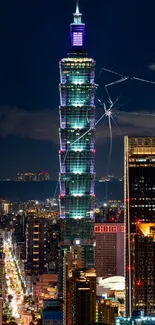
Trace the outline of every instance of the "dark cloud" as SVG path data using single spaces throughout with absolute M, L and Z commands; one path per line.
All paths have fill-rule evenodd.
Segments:
M 118 137 L 126 135 L 133 136 L 141 136 L 150 134 L 151 135 L 154 131 L 155 133 L 155 111 L 148 113 L 148 111 L 140 111 L 134 113 L 128 112 L 124 112 L 118 113 L 120 114 L 115 117 L 114 116 L 115 124 L 112 120 L 112 129 L 113 137 Z M 104 138 L 105 140 L 109 138 L 109 134 L 108 119 L 106 124 L 101 123 L 97 128 L 96 132 L 96 136 L 98 140 L 103 141 Z
M 143 135 L 141 134 L 151 130 L 155 130 L 155 111 L 147 112 L 149 111 L 139 111 L 137 112 L 123 112 L 119 115 L 118 116 L 118 121 L 121 126 L 123 125 L 124 129 L 127 125 L 127 129 L 132 133 L 132 132 L 136 132 L 136 134 Z
M 15 107 L 14 108 L 6 107 L 0 107 L 0 136 L 18 135 L 24 137 L 37 140 L 44 140 L 53 142 L 57 144 L 59 140 L 58 133 L 58 111 L 54 110 L 47 109 L 35 111 L 29 111 Z
M 58 110 L 54 109 L 52 110 L 48 109 L 32 111 L 29 111 L 15 107 L 14 108 L 4 107 L 0 107 L 0 136 L 5 137 L 11 135 L 18 135 L 26 138 L 38 140 L 43 140 L 55 143 L 59 143 L 59 115 Z M 155 127 L 155 112 L 151 112 L 150 114 L 146 111 L 142 111 L 137 113 L 122 112 L 114 118 L 116 123 L 112 122 L 112 129 L 113 137 L 118 137 L 126 135 L 146 135 L 149 131 L 154 131 Z M 106 141 L 109 136 L 109 131 L 108 120 L 105 116 L 102 121 L 97 125 L 96 130 L 96 139 L 98 142 L 102 141 Z

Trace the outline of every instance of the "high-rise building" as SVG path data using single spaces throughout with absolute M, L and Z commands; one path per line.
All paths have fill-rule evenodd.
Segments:
M 47 272 L 58 273 L 58 259 L 59 251 L 60 229 L 60 225 L 59 221 L 54 222 L 50 214 L 44 212 L 46 211 L 36 210 L 27 210 L 26 231 L 26 253 L 27 267 L 28 273 Z
M 46 261 L 48 265 L 48 271 L 51 272 L 58 272 L 58 260 L 59 250 L 60 232 L 60 223 L 58 219 L 57 223 L 53 223 L 53 219 L 51 217 L 51 220 L 48 220 L 48 222 L 46 230 L 46 235 L 47 239 L 46 244 Z
M 81 20 L 82 15 L 79 10 L 78 1 L 77 4 L 73 22 L 70 26 L 71 44 L 71 49 L 67 58 L 60 60 L 60 216 L 63 220 L 62 244 L 63 248 L 69 250 L 71 245 L 80 245 L 82 249 L 83 266 L 87 268 L 92 268 L 94 264 L 93 251 L 94 203 L 95 196 L 94 193 L 94 187 L 95 175 L 94 171 L 95 151 L 94 142 L 95 116 L 94 118 L 95 108 L 94 101 L 96 86 L 94 82 L 95 68 L 95 61 L 87 56 L 84 47 L 85 25 Z
M 67 285 L 69 303 L 68 314 L 67 313 L 68 318 L 67 318 L 69 322 L 65 324 L 78 325 L 82 324 L 85 325 L 90 324 L 90 322 L 94 322 L 96 319 L 96 274 L 95 269 L 74 269 L 76 270 L 72 270 L 72 273 L 68 279 L 68 287 Z
M 97 275 L 97 277 L 101 277 L 104 278 L 113 276 L 118 275 L 124 275 L 124 224 L 122 223 L 105 222 L 101 223 L 95 223 L 94 229 L 95 237 L 95 267 Z
M 80 247 L 73 247 L 72 245 L 70 252 L 65 252 L 65 254 L 63 264 L 63 291 L 64 311 L 64 325 L 70 324 L 70 323 L 72 320 L 72 302 L 71 297 L 72 293 L 71 292 L 71 288 L 69 280 L 70 277 L 72 277 L 72 271 L 79 268 L 82 268 L 82 260 L 81 251 Z
M 133 271 L 134 267 L 135 269 L 134 262 L 133 234 L 136 234 L 136 227 L 137 223 L 155 223 L 155 137 L 130 137 L 126 136 L 125 138 L 124 147 L 125 145 L 124 152 L 125 171 L 124 180 L 124 194 L 125 198 L 124 207 L 125 236 L 125 254 L 124 254 L 126 285 L 126 315 L 130 317 L 133 308 L 134 302 L 132 291 L 133 287 L 137 284 L 134 281 Z M 142 247 L 140 244 L 138 250 L 138 254 L 144 254 L 144 246 L 142 243 Z M 145 292 L 145 301 L 149 300 L 149 292 L 147 289 Z M 139 306 L 135 306 L 136 309 L 139 309 Z M 155 280 L 155 276 L 153 279 Z
M 15 238 L 17 243 L 25 242 L 26 225 L 26 219 L 27 219 L 24 212 L 22 210 L 22 213 L 20 213 L 16 214 L 13 218 L 13 226 Z
M 33 273 L 34 272 L 45 271 L 46 267 L 46 218 L 40 217 L 34 212 L 29 212 L 28 215 L 27 223 L 26 228 L 26 254 L 27 266 L 27 270 Z
M 64 285 L 63 297 L 64 305 L 64 325 L 73 324 L 77 325 L 84 324 L 82 325 L 90 324 L 90 322 L 94 322 L 96 317 L 96 273 L 95 269 L 86 269 L 82 268 L 82 260 L 81 249 L 80 247 L 72 246 L 71 251 L 65 253 L 63 269 Z
M 133 237 L 132 241 L 131 246 L 133 253 L 133 263 L 134 267 L 132 273 L 133 271 L 133 280 L 132 293 L 133 301 L 132 306 L 133 304 L 133 309 L 138 309 L 144 311 L 144 315 L 155 315 L 155 288 L 154 284 L 155 278 L 155 223 L 145 223 L 137 222 L 136 233 Z

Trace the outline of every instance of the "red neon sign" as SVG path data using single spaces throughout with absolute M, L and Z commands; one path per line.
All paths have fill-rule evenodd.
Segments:
M 120 232 L 124 232 L 124 225 L 120 225 L 122 226 L 118 225 L 116 226 L 114 225 L 95 225 L 94 230 L 95 233 L 116 233 L 118 229 L 118 227 L 120 227 Z
M 95 226 L 94 229 L 95 233 L 116 233 L 117 231 L 117 226 Z
M 124 232 L 124 226 L 120 226 L 120 231 L 123 232 Z

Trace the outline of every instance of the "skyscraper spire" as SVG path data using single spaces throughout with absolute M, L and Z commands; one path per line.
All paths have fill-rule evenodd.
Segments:
M 80 13 L 79 6 L 79 0 L 76 0 L 76 10 L 74 14 L 73 13 L 74 19 L 74 20 L 72 24 L 70 26 L 71 39 L 72 47 L 76 47 L 80 48 L 83 47 L 84 38 L 85 32 L 85 25 L 81 20 L 82 14 Z
M 80 13 L 79 8 L 79 0 L 76 0 L 76 14 L 79 14 Z
M 77 24 L 81 24 L 81 18 L 82 14 L 80 13 L 79 6 L 79 0 L 76 0 L 76 10 L 74 14 L 73 13 L 74 17 L 74 23 Z

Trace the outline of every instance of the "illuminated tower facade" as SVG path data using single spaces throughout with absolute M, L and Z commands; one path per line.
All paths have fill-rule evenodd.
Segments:
M 71 50 L 67 57 L 60 61 L 60 216 L 63 220 L 62 239 L 62 245 L 67 250 L 73 245 L 77 245 L 82 248 L 83 267 L 91 268 L 94 264 L 93 257 L 93 249 L 94 199 L 95 199 L 94 190 L 95 172 L 94 174 L 95 151 L 94 143 L 95 117 L 95 110 L 94 101 L 96 86 L 94 82 L 95 68 L 95 61 L 88 57 L 84 49 L 85 24 L 81 20 L 82 15 L 79 10 L 79 6 L 77 1 L 76 7 L 76 11 L 74 15 L 74 21 L 70 26 L 71 46 Z
M 152 272 L 152 265 L 149 259 L 150 257 L 154 262 L 154 241 L 153 228 L 149 229 L 149 231 L 145 232 L 146 227 L 145 224 L 155 224 L 155 137 L 131 137 L 125 136 L 124 149 L 124 169 L 125 173 L 124 178 L 124 195 L 125 199 L 124 206 L 124 217 L 125 229 L 124 240 L 125 238 L 124 266 L 126 282 L 126 316 L 131 316 L 133 309 L 143 309 L 145 313 L 154 314 L 155 298 L 155 294 L 152 290 L 152 281 L 154 286 L 155 279 L 154 268 Z M 146 264 L 146 267 L 142 266 L 142 264 Z M 148 238 L 142 238 L 146 236 L 147 234 Z M 145 271 L 148 266 L 148 272 Z M 152 307 L 148 305 L 152 303 Z
M 134 266 L 133 271 L 133 287 L 132 285 L 133 309 L 138 310 L 144 311 L 144 315 L 150 315 L 154 316 L 155 310 L 155 284 L 154 286 L 155 278 L 155 267 L 154 269 L 155 263 L 155 223 L 142 223 L 137 223 L 136 235 L 134 235 L 133 245 L 133 262 Z

